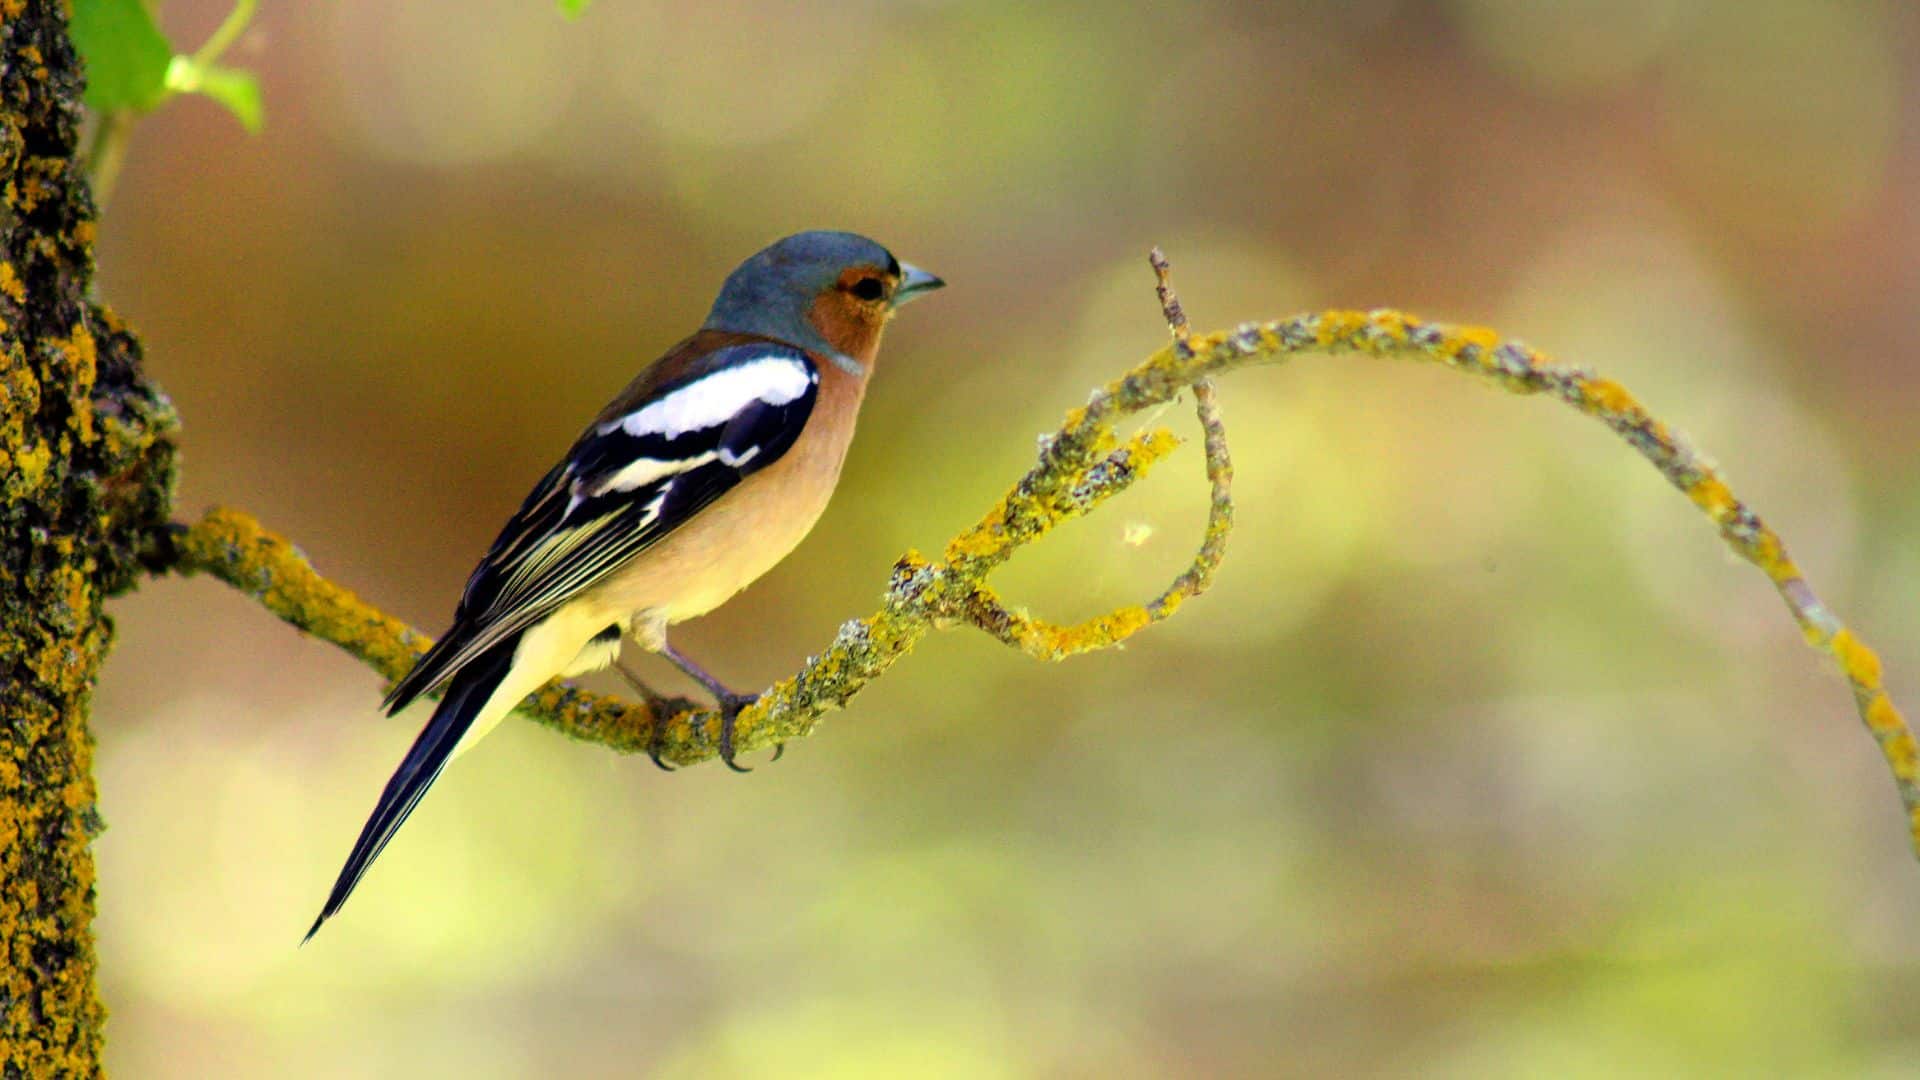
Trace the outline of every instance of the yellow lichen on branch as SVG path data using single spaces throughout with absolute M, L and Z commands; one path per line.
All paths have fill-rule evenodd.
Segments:
M 1906 808 L 1915 849 L 1920 852 L 1920 745 L 1885 692 L 1878 658 L 1818 600 L 1779 538 L 1731 489 L 1713 465 L 1672 428 L 1653 417 L 1622 385 L 1550 359 L 1489 329 L 1431 323 L 1404 312 L 1333 310 L 1197 336 L 1188 335 L 1176 301 L 1165 305 L 1175 340 L 1067 414 L 1059 430 L 1043 440 L 1037 463 L 978 522 L 949 543 L 938 561 L 910 552 L 895 565 L 879 612 L 844 624 L 831 644 L 793 677 L 775 684 L 738 718 L 735 745 L 744 752 L 807 735 L 826 711 L 839 706 L 905 654 L 932 628 L 958 622 L 974 626 L 1036 658 L 1054 659 L 1114 645 L 1171 613 L 1206 587 L 1219 563 L 1232 519 L 1231 465 L 1210 379 L 1250 366 L 1281 362 L 1301 353 L 1359 353 L 1429 361 L 1486 379 L 1513 393 L 1551 395 L 1616 432 L 1713 521 L 1727 545 L 1770 577 L 1810 644 L 1834 656 L 1852 689 L 1860 715 L 1878 742 Z M 1203 542 L 1191 566 L 1158 598 L 1064 627 L 1008 607 L 987 584 L 989 574 L 1022 547 L 1129 486 L 1175 444 L 1170 434 L 1153 429 L 1122 442 L 1113 430 L 1119 421 L 1192 390 L 1196 398 L 1213 498 Z M 288 620 L 353 651 L 392 679 L 426 640 L 321 579 L 292 548 L 233 511 L 218 511 L 180 535 L 181 566 L 214 572 L 246 589 Z M 653 749 L 665 760 L 683 764 L 713 758 L 717 751 L 719 715 L 681 701 L 669 702 L 657 720 L 651 710 L 554 684 L 535 696 L 526 712 L 571 735 L 630 751 Z
M 266 530 L 250 514 L 217 507 L 193 526 L 176 531 L 172 538 L 180 570 L 209 572 L 254 599 L 283 620 L 344 649 L 391 681 L 399 679 L 430 645 L 432 640 L 359 599 L 354 593 L 322 577 L 302 553 L 288 541 Z

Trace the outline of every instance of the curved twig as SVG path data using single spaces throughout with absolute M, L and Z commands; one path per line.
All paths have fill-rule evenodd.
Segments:
M 1192 384 L 1197 416 L 1203 430 L 1206 472 L 1210 485 L 1211 502 L 1201 544 L 1189 566 L 1155 599 L 1144 605 L 1126 607 L 1071 625 L 1057 625 L 1008 608 L 989 587 L 982 585 L 967 598 L 964 610 L 969 623 L 1037 659 L 1052 660 L 1114 646 L 1143 629 L 1172 615 L 1184 602 L 1206 591 L 1223 557 L 1233 521 L 1231 486 L 1233 471 L 1223 422 L 1211 378 L 1198 378 Z M 1191 357 L 1189 325 L 1172 282 L 1168 260 L 1157 246 L 1148 255 L 1157 280 L 1156 291 L 1177 352 Z

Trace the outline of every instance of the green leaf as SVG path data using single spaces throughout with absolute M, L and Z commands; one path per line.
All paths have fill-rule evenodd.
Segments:
M 206 96 L 226 108 L 250 134 L 258 134 L 264 123 L 264 111 L 258 80 L 252 72 L 220 66 L 212 66 L 199 70 L 199 77 L 193 91 Z
M 592 0 L 557 0 L 557 6 L 560 13 L 569 20 L 578 19 Z
M 71 35 L 86 65 L 87 85 L 84 100 L 89 107 L 102 112 L 124 109 L 148 109 L 159 103 L 166 95 L 165 81 L 173 50 L 141 0 L 72 0 Z

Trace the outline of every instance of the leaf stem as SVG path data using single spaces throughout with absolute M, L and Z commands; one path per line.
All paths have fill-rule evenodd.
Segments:
M 214 32 L 192 56 L 192 61 L 197 67 L 204 68 L 213 65 L 238 38 L 249 24 L 257 8 L 257 0 L 236 0 L 235 6 Z
M 103 212 L 113 192 L 125 161 L 136 113 L 128 108 L 107 111 L 99 117 L 87 154 L 87 166 L 97 215 Z

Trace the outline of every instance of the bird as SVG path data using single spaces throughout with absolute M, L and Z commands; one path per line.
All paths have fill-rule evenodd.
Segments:
M 451 626 L 395 685 L 382 704 L 391 716 L 434 689 L 445 687 L 439 703 L 384 789 L 303 944 L 338 911 L 450 760 L 474 744 L 547 680 L 599 670 L 614 662 L 625 638 L 665 658 L 713 693 L 722 715 L 719 756 L 734 769 L 734 717 L 754 697 L 734 692 L 669 643 L 668 627 L 717 608 L 786 557 L 812 529 L 837 484 L 885 327 L 900 306 L 945 285 L 940 277 L 898 259 L 872 239 L 849 232 L 818 230 L 788 235 L 746 259 L 726 278 L 702 326 L 646 367 L 598 414 L 512 516 L 465 583 Z

